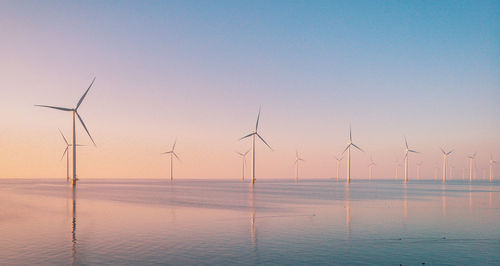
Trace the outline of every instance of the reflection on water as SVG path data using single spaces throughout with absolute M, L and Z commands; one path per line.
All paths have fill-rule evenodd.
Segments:
M 76 256 L 77 250 L 76 252 L 77 244 L 76 231 L 77 227 L 76 212 L 76 186 L 71 186 L 72 192 L 72 242 L 72 264 L 75 264 L 76 260 Z
M 500 203 L 496 199 L 500 192 L 499 183 L 464 183 L 454 179 L 443 185 L 438 181 L 414 181 L 404 184 L 390 180 L 366 182 L 355 181 L 348 184 L 324 180 L 309 181 L 303 180 L 297 184 L 293 181 L 262 181 L 252 187 L 241 181 L 220 181 L 178 180 L 169 187 L 167 181 L 141 180 L 83 181 L 74 189 L 63 182 L 47 180 L 39 181 L 0 180 L 0 265 L 21 264 L 165 264 L 183 265 L 204 264 L 224 265 L 229 264 L 340 264 L 353 264 L 412 265 L 424 263 L 437 265 L 448 264 L 462 265 L 469 264 L 493 265 L 500 261 L 500 227 Z

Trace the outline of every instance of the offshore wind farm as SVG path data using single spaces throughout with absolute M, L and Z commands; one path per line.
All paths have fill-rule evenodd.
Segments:
M 500 231 L 500 169 L 498 165 L 500 122 L 500 56 L 499 1 L 397 2 L 253 2 L 231 1 L 205 2 L 66 2 L 1 1 L 0 13 L 4 42 L 0 42 L 3 76 L 0 93 L 0 265 L 150 265 L 155 264 L 186 265 L 499 265 Z

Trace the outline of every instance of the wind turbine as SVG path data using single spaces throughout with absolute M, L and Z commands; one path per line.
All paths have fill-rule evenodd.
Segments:
M 97 146 L 96 145 L 86 126 L 78 112 L 78 109 L 92 86 L 95 80 L 95 76 L 90 85 L 78 102 L 75 108 L 68 108 L 52 106 L 44 105 L 36 105 L 34 106 L 50 108 L 62 111 L 67 111 L 72 112 L 73 116 L 73 144 L 72 142 L 73 150 L 73 178 L 72 182 L 73 186 L 75 186 L 77 181 L 76 170 L 76 137 L 75 120 L 75 116 L 77 116 L 85 130 L 88 135 L 95 146 Z
M 298 182 L 299 170 L 299 161 L 304 161 L 304 159 L 300 158 L 299 153 L 298 155 L 298 151 L 296 151 L 296 157 L 294 163 L 296 166 L 296 182 Z
M 469 176 L 470 180 L 468 181 L 472 182 L 473 174 L 473 162 L 475 159 L 475 157 L 477 153 L 476 151 L 474 154 L 468 156 L 468 157 L 470 161 L 470 174 Z
M 395 160 L 396 165 L 395 172 L 395 180 L 398 180 L 399 178 L 399 167 L 402 165 L 400 164 L 398 159 Z
M 340 175 L 340 162 L 342 161 L 343 157 L 342 155 L 340 158 L 336 157 L 335 158 L 337 162 L 337 181 L 339 181 Z
M 368 165 L 369 169 L 369 179 L 371 182 L 372 178 L 372 170 L 373 166 L 375 166 L 376 165 L 373 160 L 371 156 L 370 157 L 370 164 Z
M 255 144 L 256 136 L 267 146 L 272 150 L 272 149 L 268 143 L 258 134 L 258 128 L 260 116 L 260 113 L 261 111 L 259 107 L 259 111 L 255 127 L 255 130 L 251 133 L 239 139 L 241 140 L 250 137 L 252 137 L 252 172 L 251 170 L 252 179 L 251 184 L 254 184 L 256 179 L 255 178 Z
M 364 151 L 352 142 L 352 136 L 351 127 L 349 127 L 349 140 L 345 149 L 342 154 L 344 154 L 346 150 L 347 152 L 348 150 L 347 159 L 347 183 L 350 183 L 350 160 L 351 146 L 353 146 L 359 150 L 363 152 L 365 152 Z
M 409 182 L 408 181 L 408 153 L 410 152 L 414 153 L 418 153 L 417 151 L 409 149 L 408 144 L 406 138 L 407 137 L 404 137 L 405 141 L 406 148 L 405 151 L 405 183 Z
M 446 173 L 447 171 L 446 172 L 447 166 L 447 159 L 448 155 L 449 155 L 454 151 L 452 150 L 448 152 L 447 152 L 441 148 L 441 150 L 443 154 L 443 177 L 442 182 L 445 183 L 446 181 Z
M 72 145 L 73 144 L 69 144 L 67 140 L 59 128 L 59 131 L 66 145 L 66 147 L 61 158 L 61 160 L 63 159 L 66 154 L 67 161 L 66 159 L 67 177 L 67 183 L 69 180 L 69 155 L 68 150 Z M 81 145 L 77 144 L 76 146 L 83 146 L 85 145 Z
M 236 153 L 241 156 L 242 160 L 242 181 L 244 181 L 245 173 L 246 157 L 246 156 L 250 150 L 250 149 L 248 150 L 247 151 L 243 153 L 237 152 Z
M 422 161 L 421 161 L 416 164 L 417 166 L 417 177 L 419 181 L 421 177 L 420 176 L 420 170 L 422 163 Z
M 493 179 L 493 164 L 499 163 L 496 161 L 494 161 L 492 156 L 490 153 L 489 168 L 489 179 L 491 183 Z
M 173 157 L 175 156 L 177 160 L 181 160 L 175 152 L 176 140 L 175 140 L 171 150 L 163 153 L 161 154 L 170 154 L 170 179 L 172 182 L 173 178 Z

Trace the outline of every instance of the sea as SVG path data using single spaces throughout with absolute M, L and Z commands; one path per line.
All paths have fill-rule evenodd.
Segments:
M 81 179 L 75 188 L 63 179 L 0 179 L 0 265 L 274 265 L 500 265 L 500 182 L 451 180 L 445 184 L 434 180 L 410 181 L 406 184 L 396 180 L 354 180 L 349 183 L 332 179 L 274 180 L 261 178 L 252 186 L 248 181 L 234 180 L 179 179 L 175 180 L 129 179 Z

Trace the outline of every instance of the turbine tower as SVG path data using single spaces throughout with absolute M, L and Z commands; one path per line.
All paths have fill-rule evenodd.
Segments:
M 241 156 L 242 160 L 242 181 L 244 181 L 245 173 L 246 160 L 246 156 L 250 150 L 250 149 L 248 150 L 247 151 L 243 153 L 237 152 L 236 153 Z
M 442 182 L 445 183 L 446 181 L 446 176 L 447 170 L 446 172 L 447 166 L 447 159 L 448 155 L 449 155 L 454 151 L 452 150 L 448 152 L 447 152 L 441 148 L 441 150 L 443 154 L 443 177 Z
M 95 76 L 90 85 L 78 102 L 75 108 L 68 108 L 52 106 L 44 105 L 36 105 L 34 106 L 50 108 L 62 111 L 65 111 L 72 112 L 73 118 L 73 122 L 72 126 L 73 132 L 73 141 L 72 145 L 73 149 L 73 178 L 72 183 L 75 187 L 77 179 L 76 170 L 76 137 L 75 120 L 75 116 L 77 116 L 85 130 L 88 135 L 95 146 L 97 146 L 96 145 L 86 126 L 78 112 L 78 109 L 92 86 L 95 80 Z
M 261 111 L 259 107 L 259 111 L 255 127 L 255 130 L 251 133 L 239 139 L 241 140 L 250 137 L 252 137 L 252 169 L 251 173 L 252 179 L 251 184 L 254 184 L 256 179 L 255 178 L 255 155 L 256 157 L 255 150 L 255 144 L 256 136 L 267 146 L 272 150 L 272 149 L 268 143 L 258 134 L 258 128 L 260 116 L 260 113 Z
M 298 182 L 299 172 L 299 161 L 304 161 L 304 159 L 300 158 L 299 153 L 298 155 L 298 151 L 296 151 L 296 157 L 294 163 L 296 166 L 296 182 Z
M 342 155 L 340 158 L 336 157 L 335 158 L 337 162 L 337 181 L 339 181 L 340 177 L 340 166 L 341 168 L 340 162 L 342 161 L 343 157 Z
M 417 151 L 409 149 L 408 144 L 406 138 L 407 137 L 404 137 L 405 141 L 406 148 L 405 151 L 405 183 L 409 182 L 408 181 L 408 153 L 410 152 L 414 153 L 418 153 Z
M 352 136 L 351 127 L 349 127 L 349 140 L 345 149 L 342 154 L 343 154 L 347 151 L 348 151 L 347 158 L 347 183 L 350 183 L 350 162 L 351 146 L 352 146 L 363 152 L 365 152 L 364 151 L 352 142 Z
M 373 180 L 372 179 L 372 174 L 373 166 L 375 166 L 376 165 L 373 160 L 371 156 L 370 157 L 370 164 L 368 165 L 369 169 L 369 181 Z
M 170 154 L 170 180 L 173 181 L 173 157 L 176 156 L 174 157 L 178 160 L 181 160 L 175 152 L 176 140 L 175 140 L 171 150 L 163 153 L 161 154 Z
M 59 131 L 66 145 L 66 147 L 61 158 L 61 161 L 66 155 L 66 161 L 67 183 L 69 180 L 70 175 L 69 170 L 69 155 L 68 150 L 72 145 L 73 144 L 69 144 L 67 140 L 59 128 Z M 75 146 L 85 146 L 83 145 L 78 145 L 78 144 Z
M 493 164 L 499 163 L 496 161 L 494 161 L 492 156 L 490 153 L 489 168 L 489 179 L 491 183 L 493 180 Z
M 473 162 L 475 159 L 475 157 L 477 153 L 476 151 L 474 154 L 468 156 L 468 157 L 470 161 L 470 168 L 469 181 L 472 182 L 473 174 Z

